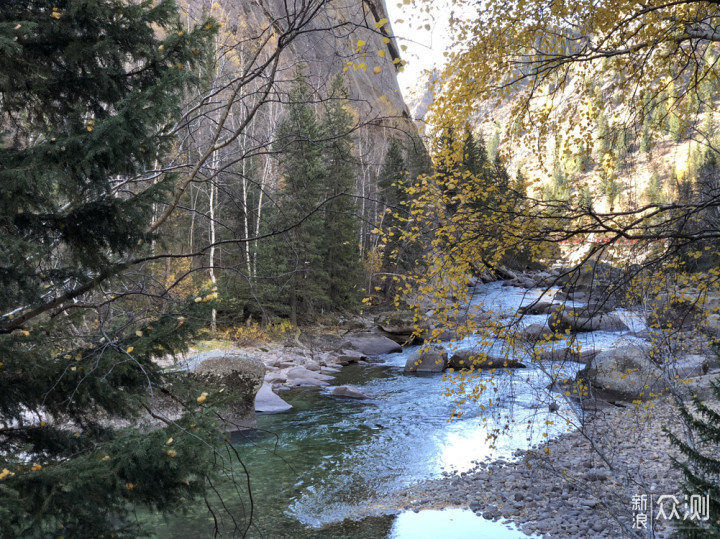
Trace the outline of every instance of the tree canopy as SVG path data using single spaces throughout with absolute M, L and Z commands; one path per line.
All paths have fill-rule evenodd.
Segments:
M 179 421 L 149 434 L 122 427 L 157 404 L 156 398 L 173 378 L 155 360 L 183 349 L 196 332 L 213 296 L 209 289 L 196 301 L 161 302 L 148 287 L 133 300 L 128 286 L 117 297 L 118 279 L 133 256 L 151 256 L 153 206 L 166 199 L 177 177 L 154 172 L 173 144 L 172 130 L 186 91 L 196 78 L 197 60 L 217 28 L 211 19 L 192 29 L 182 25 L 174 2 L 56 1 L 4 2 L 0 8 L 0 253 L 0 410 L 3 419 L 0 429 L 0 533 L 3 537 L 60 535 L 75 536 L 136 536 L 140 532 L 133 512 L 138 505 L 169 512 L 206 492 L 208 478 L 214 475 L 212 437 L 217 434 L 217 423 L 190 391 L 187 402 L 193 403 Z

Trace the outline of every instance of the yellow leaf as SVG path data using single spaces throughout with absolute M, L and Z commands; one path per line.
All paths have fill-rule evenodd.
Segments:
M 32 466 L 31 470 L 34 471 L 38 471 L 42 469 L 42 465 L 38 464 Z
M 382 37 L 382 41 L 385 45 L 386 44 L 390 43 L 390 39 L 387 37 Z
M 373 69 L 373 73 L 376 75 L 380 74 L 382 70 L 382 68 L 378 66 L 377 66 Z
M 386 57 L 385 56 L 385 50 L 382 50 L 382 49 L 378 51 L 378 55 L 382 58 Z
M 169 438 L 166 442 L 167 445 L 171 444 L 173 442 L 173 438 L 171 438 L 173 437 Z
M 133 348 L 135 347 L 132 346 L 128 347 L 126 351 L 128 354 L 132 352 L 135 349 Z
M 14 473 L 10 471 L 6 468 L 5 467 L 1 473 L 0 471 L 0 480 L 2 480 L 6 478 L 7 477 L 15 475 Z
M 382 18 L 381 20 L 376 22 L 375 25 L 378 29 L 387 24 L 388 20 L 387 18 Z
M 197 402 L 201 403 L 205 401 L 207 398 L 208 394 L 207 392 L 203 392 L 197 399 Z
M 143 333 L 141 330 L 138 330 L 135 332 L 136 336 L 141 337 L 142 337 Z
M 133 490 L 135 488 L 135 484 L 131 483 L 126 483 L 126 489 L 131 490 Z
M 107 461 L 111 460 L 111 457 L 108 455 L 104 456 L 101 460 L 103 461 Z
M 366 45 L 366 42 L 363 40 L 358 40 L 356 46 L 357 44 L 357 48 L 359 49 L 365 45 Z
M 52 17 L 56 19 L 60 19 L 62 17 L 62 13 L 61 13 L 58 11 L 55 10 L 58 8 L 54 8 L 54 10 L 51 14 L 51 18 Z

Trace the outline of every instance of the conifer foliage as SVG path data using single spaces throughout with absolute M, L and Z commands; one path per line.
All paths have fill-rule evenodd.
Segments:
M 693 510 L 697 510 L 700 517 L 684 520 L 676 532 L 675 537 L 701 538 L 720 537 L 720 459 L 717 454 L 720 447 L 720 412 L 695 397 L 694 402 L 695 413 L 689 410 L 685 403 L 679 402 L 678 406 L 685 423 L 688 427 L 691 434 L 690 441 L 685 441 L 670 432 L 669 436 L 672 442 L 680 451 L 685 458 L 682 462 L 673 458 L 674 465 L 681 470 L 684 476 L 684 486 L 688 498 L 699 497 L 701 501 Z M 720 400 L 720 382 L 714 380 L 712 387 L 715 398 Z
M 114 296 L 106 293 L 148 249 L 153 206 L 162 202 L 172 186 L 173 176 L 152 173 L 173 142 L 172 125 L 177 120 L 184 87 L 191 83 L 196 62 L 216 26 L 211 20 L 192 30 L 182 27 L 173 1 L 91 0 L 23 0 L 0 3 L 0 328 L 0 537 L 88 537 L 114 533 L 116 537 L 141 534 L 133 511 L 139 507 L 171 511 L 205 492 L 213 468 L 213 444 L 218 429 L 204 401 L 188 388 L 185 417 L 148 434 L 116 425 L 128 425 L 168 387 L 170 378 L 153 360 L 182 349 L 198 328 L 195 322 L 210 306 L 213 293 L 171 305 L 147 294 Z
M 291 88 L 285 116 L 278 130 L 275 148 L 282 178 L 272 218 L 267 223 L 273 231 L 281 232 L 261 258 L 266 265 L 265 275 L 275 277 L 264 283 L 264 302 L 277 314 L 289 316 L 293 324 L 319 313 L 352 308 L 359 300 L 362 271 L 358 241 L 359 225 L 354 194 L 357 172 L 352 150 L 353 117 L 346 108 L 349 102 L 347 91 L 340 76 L 333 80 L 328 97 L 323 100 L 326 109 L 321 119 L 315 111 L 311 91 L 302 69 L 297 69 Z

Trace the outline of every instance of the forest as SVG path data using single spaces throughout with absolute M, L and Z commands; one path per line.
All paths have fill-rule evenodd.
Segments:
M 418 531 L 402 531 L 403 517 L 460 509 L 473 518 L 467 528 L 480 536 L 498 536 L 501 517 L 520 536 L 536 533 L 554 537 L 713 537 L 720 534 L 720 168 L 717 106 L 720 10 L 714 2 L 684 0 L 648 5 L 616 0 L 574 3 L 456 1 L 453 13 L 431 0 L 405 0 L 397 6 L 421 32 L 441 17 L 448 19 L 452 38 L 445 66 L 417 84 L 423 103 L 405 103 L 397 79 L 414 36 L 395 35 L 384 0 L 329 0 L 234 2 L 195 0 L 19 0 L 0 4 L 0 495 L 0 537 L 188 536 L 417 537 Z M 465 440 L 466 468 L 452 460 L 453 443 L 432 444 L 453 437 Z M 442 515 L 433 516 L 440 530 L 454 532 Z

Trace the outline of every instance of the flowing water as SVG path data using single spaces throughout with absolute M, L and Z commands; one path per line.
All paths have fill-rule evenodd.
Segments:
M 461 417 L 449 420 L 459 405 L 446 389 L 458 386 L 458 374 L 412 376 L 402 372 L 407 358 L 416 347 L 409 347 L 400 354 L 383 356 L 378 364 L 347 366 L 331 384 L 355 386 L 371 398 L 363 401 L 334 398 L 325 390 L 293 390 L 281 394 L 294 408 L 287 413 L 258 416 L 258 431 L 236 433 L 233 442 L 249 472 L 254 504 L 251 537 L 383 537 L 406 538 L 425 537 L 434 524 L 445 530 L 444 537 L 522 537 L 522 533 L 476 516 L 470 512 L 406 512 L 399 515 L 391 499 L 415 482 L 470 470 L 478 462 L 489 459 L 512 459 L 514 451 L 542 441 L 544 432 L 553 437 L 569 427 L 557 418 L 572 417 L 572 404 L 558 398 L 559 411 L 549 413 L 547 398 L 547 378 L 539 367 L 484 374 L 465 384 L 483 384 L 491 389 L 495 405 L 483 408 L 470 402 L 463 405 Z M 478 287 L 473 301 L 494 309 L 497 317 L 511 317 L 519 305 L 532 302 L 538 294 L 495 284 Z M 157 527 L 161 537 L 203 537 L 211 535 L 213 520 L 204 507 L 190 514 Z M 617 345 L 618 339 L 635 340 L 616 333 L 596 332 L 582 335 L 583 345 L 604 348 Z M 248 496 L 235 496 L 229 491 L 224 494 L 228 509 L 217 514 L 248 515 Z M 547 316 L 530 316 L 523 323 L 543 321 Z M 477 343 L 477 337 L 470 337 L 456 347 Z M 495 440 L 487 438 L 496 429 L 504 434 Z M 565 375 L 572 375 L 579 366 L 573 366 Z

